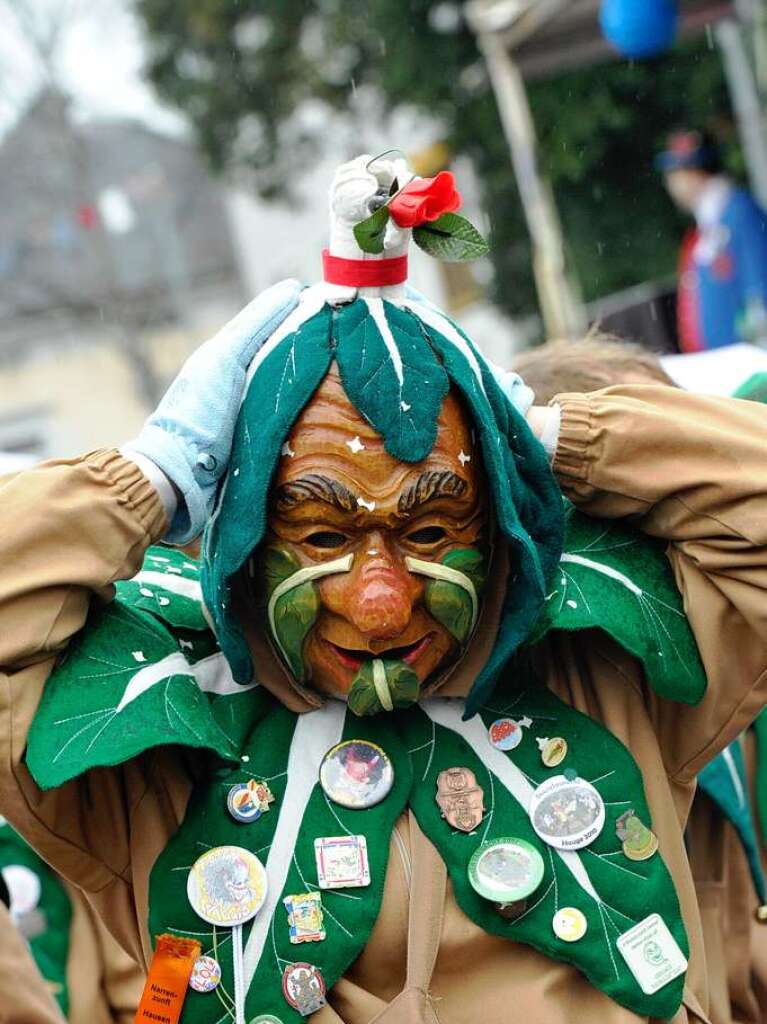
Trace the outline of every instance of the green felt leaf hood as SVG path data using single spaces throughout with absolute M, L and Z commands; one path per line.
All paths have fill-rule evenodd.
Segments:
M 509 403 L 476 347 L 445 315 L 424 304 L 407 301 L 400 306 L 378 299 L 360 299 L 332 308 L 316 288 L 306 290 L 298 308 L 262 349 L 252 369 L 236 427 L 229 470 L 204 537 L 201 578 L 204 598 L 214 623 L 217 637 L 238 683 L 251 683 L 255 672 L 245 638 L 232 610 L 232 581 L 265 535 L 269 486 L 290 429 L 320 384 L 335 359 L 349 400 L 382 436 L 388 453 L 406 462 L 419 462 L 428 455 L 435 442 L 439 409 L 450 386 L 457 388 L 472 416 L 490 486 L 496 523 L 509 545 L 511 564 L 496 646 L 474 684 L 466 709 L 471 715 L 493 688 L 499 672 L 513 652 L 528 638 L 540 614 L 561 553 L 564 526 L 561 494 L 544 452 L 520 414 Z

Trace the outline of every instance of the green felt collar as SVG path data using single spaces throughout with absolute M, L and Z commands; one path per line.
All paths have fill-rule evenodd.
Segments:
M 323 741 L 332 745 L 337 738 L 371 740 L 384 748 L 395 766 L 395 787 L 382 803 L 365 811 L 347 810 L 329 801 L 315 780 L 306 806 L 297 803 L 290 757 L 298 757 L 317 778 L 306 738 L 316 726 L 274 704 L 253 727 L 244 745 L 247 762 L 232 768 L 222 766 L 194 791 L 185 821 L 156 864 L 150 883 L 150 930 L 155 935 L 165 931 L 200 938 L 206 952 L 219 958 L 226 979 L 217 999 L 190 992 L 182 1019 L 187 1024 L 215 1024 L 231 991 L 232 966 L 228 933 L 201 923 L 186 900 L 186 871 L 206 845 L 245 845 L 264 859 L 271 885 L 277 877 L 277 889 L 255 936 L 257 956 L 247 969 L 251 927 L 245 926 L 246 977 L 250 977 L 246 1014 L 273 1013 L 285 1022 L 301 1019 L 282 998 L 281 975 L 287 964 L 304 958 L 320 968 L 330 989 L 365 946 L 380 909 L 391 832 L 396 820 L 408 805 L 446 863 L 458 905 L 481 929 L 534 947 L 549 957 L 571 963 L 604 993 L 638 1014 L 659 1018 L 672 1016 L 680 1004 L 684 980 L 681 976 L 650 997 L 643 993 L 618 952 L 616 938 L 653 912 L 659 912 L 686 956 L 688 946 L 674 885 L 659 853 L 643 863 L 627 860 L 615 829 L 616 820 L 631 808 L 647 824 L 651 824 L 639 770 L 626 748 L 605 729 L 535 684 L 520 692 L 517 672 L 514 687 L 502 687 L 491 705 L 467 722 L 462 721 L 463 701 L 434 700 L 404 712 L 361 719 L 341 713 L 337 733 Z M 543 781 L 570 768 L 592 783 L 605 801 L 606 823 L 601 835 L 587 849 L 562 855 L 543 843 L 530 824 L 525 796 Z M 327 940 L 297 949 L 290 944 L 282 896 L 319 889 L 314 858 L 314 838 L 348 833 L 366 836 L 372 883 L 365 889 L 322 891 Z M 468 884 L 469 858 L 483 841 L 508 836 L 522 838 L 536 846 L 544 858 L 545 874 L 523 917 L 507 921 Z M 439 772 L 457 766 L 470 768 L 484 792 L 485 816 L 472 834 L 455 831 L 441 815 L 435 797 Z M 267 780 L 277 800 L 270 811 L 248 826 L 234 821 L 225 810 L 228 787 L 253 777 Z M 487 728 L 499 714 L 526 721 L 522 743 L 509 755 L 493 749 L 487 738 Z M 552 930 L 552 917 L 562 906 L 581 909 L 589 926 L 585 937 L 577 943 L 564 943 Z M 544 767 L 536 738 L 553 735 L 566 736 L 570 751 L 559 768 Z M 300 822 L 296 835 L 285 846 L 284 833 Z

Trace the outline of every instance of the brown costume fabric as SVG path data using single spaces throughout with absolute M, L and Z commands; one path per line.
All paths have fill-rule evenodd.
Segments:
M 145 970 L 122 949 L 90 906 L 83 893 L 70 884 L 65 883 L 73 911 L 67 972 L 69 999 L 68 1024 L 133 1024 L 145 979 Z
M 743 730 L 764 703 L 767 626 L 767 464 L 763 456 L 767 409 L 753 403 L 698 397 L 654 385 L 613 388 L 590 396 L 561 396 L 562 428 L 554 468 L 566 494 L 585 511 L 604 517 L 630 516 L 644 531 L 670 541 L 669 556 L 707 671 L 710 689 L 700 707 L 690 708 L 661 701 L 647 689 L 640 665 L 600 633 L 554 637 L 539 652 L 545 684 L 568 703 L 602 723 L 627 745 L 641 768 L 660 849 L 675 880 L 692 948 L 684 1003 L 673 1024 L 708 1019 L 707 973 L 695 892 L 682 838 L 698 769 Z M 137 572 L 145 546 L 162 536 L 165 525 L 158 499 L 138 469 L 112 452 L 99 452 L 75 462 L 50 464 L 17 476 L 0 490 L 0 809 L 55 868 L 81 886 L 124 948 L 147 962 L 151 947 L 146 929 L 148 876 L 154 861 L 182 819 L 192 784 L 192 764 L 175 750 L 158 750 L 117 769 L 100 769 L 51 793 L 40 793 L 23 766 L 25 736 L 53 660 L 84 621 L 91 594 L 108 600 L 112 582 Z M 521 1019 L 557 1024 L 583 1019 L 608 1024 L 632 1024 L 640 1019 L 595 989 L 573 968 L 479 931 L 458 909 L 447 885 L 442 899 L 440 859 L 407 816 L 393 837 L 382 912 L 363 953 L 329 995 L 330 1005 L 313 1018 L 320 1024 L 364 1024 L 375 1019 L 416 1024 L 475 1024 L 478 1006 L 489 1024 L 508 1020 L 510 1005 Z

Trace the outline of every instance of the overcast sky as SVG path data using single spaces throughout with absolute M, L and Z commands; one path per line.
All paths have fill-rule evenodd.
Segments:
M 74 97 L 77 117 L 107 117 L 116 115 L 137 118 L 165 130 L 177 132 L 183 129 L 183 122 L 177 113 L 161 106 L 142 77 L 143 46 L 139 25 L 130 8 L 129 0 L 82 0 L 75 16 L 68 20 L 57 49 L 56 74 L 63 87 Z M 39 67 L 31 53 L 24 32 L 8 11 L 18 0 L 0 0 L 0 132 L 4 132 L 41 85 Z M 75 0 L 21 0 L 38 12 L 66 10 Z

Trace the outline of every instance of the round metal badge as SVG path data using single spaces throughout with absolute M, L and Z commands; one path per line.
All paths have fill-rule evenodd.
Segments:
M 305 962 L 296 962 L 287 966 L 283 972 L 282 987 L 284 996 L 289 1005 L 299 1012 L 303 1016 L 307 1016 L 318 1011 L 325 1003 L 326 986 L 321 971 L 312 964 Z
M 205 993 L 213 991 L 220 982 L 222 973 L 220 965 L 214 958 L 205 955 L 198 958 L 193 966 L 189 982 L 189 987 L 198 992 Z
M 479 895 L 495 903 L 508 904 L 524 900 L 538 888 L 544 876 L 544 861 L 537 849 L 525 840 L 509 837 L 486 842 L 479 846 L 469 862 L 468 875 L 471 885 Z
M 247 1024 L 283 1024 L 281 1019 L 271 1014 L 262 1014 L 252 1019 Z
M 534 830 L 548 845 L 561 850 L 575 850 L 587 846 L 599 836 L 605 824 L 605 808 L 603 798 L 592 785 L 580 777 L 570 778 L 564 775 L 557 775 L 538 786 L 530 801 L 529 814 Z
M 254 779 L 244 783 L 235 784 L 230 788 L 227 798 L 227 807 L 231 815 L 235 820 L 246 823 L 258 820 L 269 808 L 267 798 L 261 794 L 267 794 L 270 800 L 274 799 L 269 790 L 263 783 L 259 784 Z
M 243 924 L 255 916 L 263 904 L 267 894 L 267 877 L 265 869 L 258 858 L 248 850 L 235 846 L 220 846 L 207 851 L 192 866 L 187 879 L 187 895 L 192 908 L 205 922 L 224 927 L 232 927 Z
M 568 750 L 568 745 L 565 739 L 560 737 L 542 739 L 538 741 L 541 752 L 541 760 L 546 767 L 553 768 L 559 766 L 566 757 Z
M 489 728 L 488 735 L 491 745 L 502 751 L 509 751 L 516 748 L 522 740 L 523 734 L 521 726 L 513 719 L 507 717 L 496 720 Z
M 587 930 L 587 921 L 584 914 L 578 909 L 571 907 L 565 907 L 556 912 L 552 920 L 552 927 L 557 937 L 566 942 L 574 942 L 582 939 Z
M 320 767 L 319 777 L 321 786 L 326 795 L 336 804 L 351 809 L 365 809 L 376 805 L 386 798 L 394 783 L 394 770 L 390 759 L 383 749 L 376 744 L 363 740 L 353 739 L 337 744 L 325 754 Z

